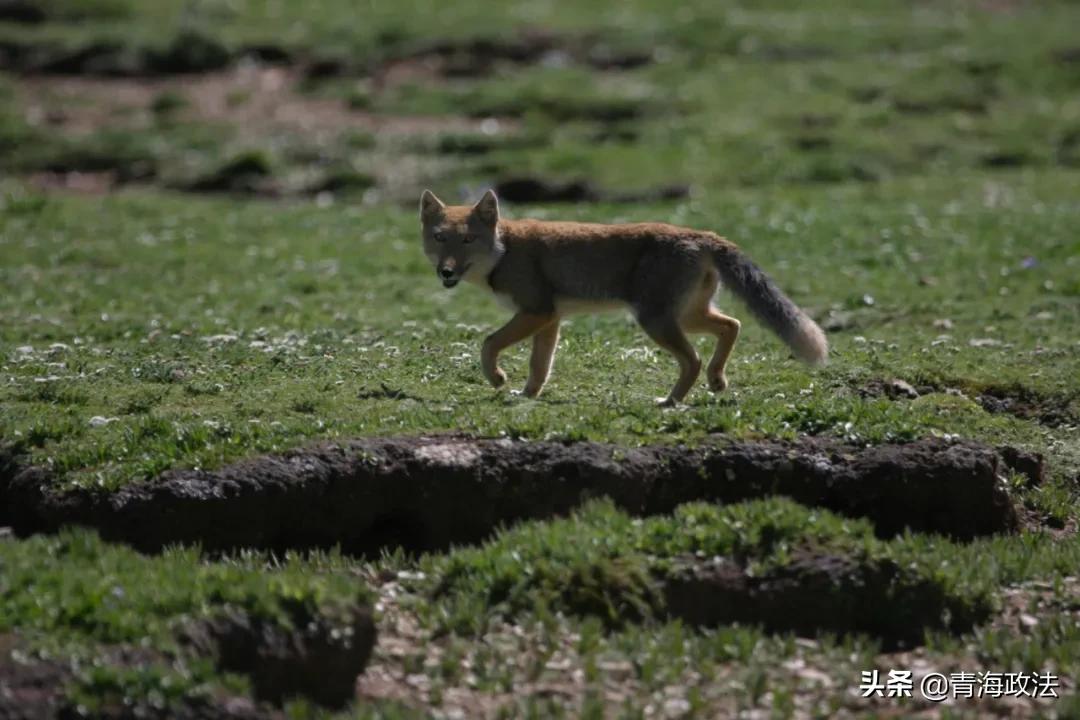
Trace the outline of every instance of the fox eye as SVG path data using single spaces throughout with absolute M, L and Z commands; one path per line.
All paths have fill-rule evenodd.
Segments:
M 474 236 L 470 235 L 466 235 L 463 239 L 464 244 L 469 244 L 473 242 L 475 238 Z
M 447 239 L 447 234 L 443 232 L 437 232 L 433 234 L 433 236 L 435 241 L 441 243 L 445 242 Z

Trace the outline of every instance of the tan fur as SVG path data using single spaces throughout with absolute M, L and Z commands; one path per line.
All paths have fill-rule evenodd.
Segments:
M 607 224 L 500 219 L 497 199 L 490 189 L 475 206 L 447 206 L 426 190 L 421 199 L 421 219 L 425 251 L 447 288 L 464 279 L 487 287 L 516 312 L 511 320 L 484 340 L 481 357 L 484 375 L 498 388 L 507 381 L 496 360 L 503 348 L 533 337 L 530 373 L 524 393 L 532 398 L 540 394 L 547 379 L 558 340 L 560 318 L 569 313 L 620 307 L 629 308 L 648 335 L 676 358 L 680 368 L 679 378 L 663 403 L 672 404 L 683 400 L 700 373 L 701 362 L 686 333 L 711 333 L 717 342 L 705 373 L 710 388 L 718 393 L 727 387 L 725 368 L 741 328 L 738 320 L 718 312 L 711 301 L 722 279 L 792 347 L 798 357 L 812 363 L 825 362 L 828 346 L 822 330 L 777 289 L 735 244 L 715 234 L 661 223 Z

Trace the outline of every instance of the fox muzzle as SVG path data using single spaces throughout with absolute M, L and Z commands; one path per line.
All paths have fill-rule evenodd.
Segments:
M 443 266 L 438 269 L 438 274 L 445 288 L 451 288 L 458 284 L 460 277 L 455 268 L 448 266 Z

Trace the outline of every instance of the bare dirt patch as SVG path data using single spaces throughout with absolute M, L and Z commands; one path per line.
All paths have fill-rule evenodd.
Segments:
M 326 707 L 343 707 L 353 698 L 356 677 L 364 671 L 375 645 L 376 631 L 371 607 L 365 604 L 352 608 L 348 617 L 332 619 L 308 612 L 294 612 L 289 625 L 268 621 L 234 609 L 209 620 L 188 623 L 177 631 L 185 654 L 210 657 L 221 671 L 247 674 L 251 679 L 255 702 L 242 697 L 204 697 L 185 701 L 175 717 L 196 718 L 260 718 L 277 715 L 269 705 L 280 706 L 287 698 L 302 697 Z M 0 634 L 0 720 L 24 720 L 80 716 L 71 705 L 65 689 L 74 678 L 73 667 L 61 659 L 37 659 L 14 634 Z M 150 648 L 131 645 L 104 645 L 95 649 L 96 663 L 117 668 L 172 664 L 171 656 Z M 116 707 L 93 716 L 107 718 L 174 717 L 139 700 L 122 702 L 117 699 Z
M 987 667 L 982 633 L 992 633 L 1021 638 L 1037 631 L 1040 625 L 1058 622 L 1080 624 L 1080 577 L 1066 576 L 1053 581 L 1032 581 L 1004 588 L 1000 594 L 1002 610 L 973 634 L 964 653 L 945 655 L 922 648 L 886 653 L 878 656 L 875 664 L 884 677 L 893 669 L 912 670 L 915 688 L 929 673 L 940 673 L 950 677 L 955 673 L 970 673 L 973 677 L 985 672 L 994 673 L 1013 671 L 1034 672 L 1056 672 L 1052 664 L 1039 667 Z M 1055 691 L 1058 697 L 1036 697 L 1033 685 L 1023 696 L 996 696 L 952 697 L 941 703 L 930 702 L 916 693 L 910 708 L 912 717 L 939 717 L 943 709 L 973 717 L 1058 717 L 1056 706 L 1076 693 L 1076 678 L 1057 672 L 1059 684 Z M 887 698 L 871 697 L 857 700 L 866 711 L 885 711 L 894 701 Z
M 996 450 L 973 443 L 932 441 L 864 448 L 811 437 L 797 442 L 720 440 L 699 447 L 663 446 L 628 448 L 592 443 L 519 442 L 442 436 L 358 440 L 347 444 L 323 444 L 241 462 L 215 471 L 174 470 L 110 494 L 80 489 L 60 493 L 46 468 L 11 465 L 0 486 L 16 534 L 51 531 L 69 523 L 96 527 L 104 537 L 153 551 L 174 543 L 199 543 L 207 550 L 253 547 L 275 549 L 341 546 L 346 552 L 364 554 L 396 546 L 423 552 L 481 540 L 502 524 L 565 514 L 588 499 L 606 496 L 633 515 L 663 514 L 690 500 L 733 502 L 778 494 L 849 516 L 870 518 L 882 537 L 908 529 L 966 538 L 1011 531 L 1018 528 L 1018 515 L 1001 480 L 1003 466 Z
M 14 81 L 18 101 L 31 125 L 48 125 L 75 136 L 121 127 L 146 128 L 157 123 L 163 97 L 175 103 L 171 118 L 233 126 L 255 136 L 283 132 L 302 134 L 314 140 L 328 139 L 350 128 L 397 135 L 447 131 L 480 131 L 480 120 L 444 116 L 414 117 L 387 116 L 354 109 L 341 99 L 323 98 L 301 93 L 302 72 L 290 67 L 244 62 L 225 70 L 194 75 L 138 79 L 76 76 L 27 76 Z
M 989 626 L 994 629 L 1011 631 L 1016 634 L 1027 633 L 1048 620 L 1058 618 L 1068 619 L 1080 626 L 1080 576 L 1065 576 L 1056 581 L 1034 581 L 1012 586 L 1002 591 L 1002 611 Z
M 694 659 L 674 667 L 662 687 L 651 686 L 639 655 L 619 652 L 614 647 L 590 659 L 577 629 L 563 625 L 556 634 L 541 623 L 514 623 L 496 618 L 480 640 L 463 645 L 451 636 L 434 633 L 414 616 L 415 598 L 407 589 L 408 580 L 397 576 L 380 576 L 372 572 L 365 580 L 379 592 L 380 640 L 367 671 L 357 679 L 357 701 L 393 701 L 449 717 L 490 718 L 511 716 L 531 704 L 554 715 L 580 716 L 590 694 L 601 697 L 608 709 L 620 708 L 628 701 L 644 708 L 645 717 L 683 717 L 690 697 L 702 717 L 734 717 L 739 714 L 767 716 L 773 708 L 768 690 L 751 710 L 732 688 L 745 683 L 746 661 L 736 660 L 719 664 L 704 672 Z M 791 695 L 794 717 L 862 717 L 873 711 L 895 713 L 895 701 L 858 697 L 860 671 L 869 669 L 854 659 L 847 660 L 823 653 L 821 641 L 798 636 L 782 660 L 766 670 L 771 688 L 795 678 L 801 690 Z M 835 574 L 858 576 L 845 559 L 821 559 L 805 563 L 816 570 L 792 570 L 792 576 L 804 573 L 820 581 Z M 905 669 L 927 668 L 923 648 L 879 655 L 878 667 Z M 1013 708 L 984 699 L 967 707 L 976 712 L 992 706 L 995 716 L 1028 717 L 1037 706 L 1034 702 Z M 777 575 L 768 580 L 739 577 L 724 585 L 746 588 L 780 583 Z M 800 616 L 802 596 L 793 582 L 786 609 Z M 496 666 L 506 682 L 480 680 Z M 439 667 L 460 667 L 460 672 L 440 676 Z M 725 588 L 715 599 L 717 606 L 732 594 Z M 974 653 L 962 660 L 982 668 Z M 828 623 L 843 622 L 834 607 Z M 708 605 L 709 597 L 694 598 L 690 604 Z M 812 589 L 809 595 L 819 602 L 822 588 Z M 736 600 L 745 606 L 747 600 L 740 594 Z M 699 585 L 691 590 L 712 591 Z
M 497 194 L 507 202 L 524 203 L 595 202 L 624 203 L 643 203 L 683 199 L 690 195 L 690 187 L 683 185 L 676 185 L 650 188 L 634 192 L 616 192 L 601 188 L 586 180 L 574 180 L 562 182 L 527 176 L 520 176 L 499 181 L 495 187 Z
M 925 578 L 907 578 L 904 569 L 891 560 L 873 560 L 801 550 L 794 553 L 790 563 L 762 575 L 749 572 L 747 568 L 729 560 L 705 561 L 690 557 L 665 583 L 666 609 L 670 615 L 696 626 L 713 626 L 737 622 L 761 625 L 770 632 L 792 632 L 801 636 L 815 637 L 823 632 L 868 634 L 880 640 L 886 648 L 906 647 L 921 644 L 927 628 L 964 632 L 986 617 L 982 612 L 967 610 L 950 601 L 941 586 Z
M 1066 425 L 1076 426 L 1080 424 L 1080 419 L 1071 407 L 1076 394 L 1064 395 L 1044 395 L 1023 387 L 1014 387 L 991 387 L 978 394 L 976 398 L 980 405 L 989 412 L 1010 414 L 1021 419 L 1032 420 L 1051 427 L 1058 427 Z
M 110 192 L 118 183 L 117 173 L 111 171 L 89 172 L 74 171 L 66 172 L 46 172 L 33 173 L 29 179 L 31 185 L 42 190 L 51 191 L 60 191 L 78 194 L 91 195 L 100 195 Z
M 241 613 L 227 614 L 188 630 L 185 640 L 192 648 L 215 657 L 220 670 L 249 674 L 256 700 L 279 705 L 288 698 L 302 696 L 327 707 L 342 707 L 352 699 L 356 677 L 364 670 L 375 644 L 375 627 L 370 607 L 356 609 L 343 628 L 333 627 L 322 618 L 302 617 L 294 618 L 294 629 L 288 631 L 278 624 L 265 622 Z
M 0 21 L 30 24 L 37 24 L 43 22 L 47 19 L 47 14 L 38 2 L 32 2 L 28 0 L 0 0 Z
M 897 98 L 893 102 L 893 107 L 902 114 L 921 115 L 949 112 L 960 112 L 978 115 L 985 114 L 988 110 L 988 105 L 983 99 L 973 98 L 939 97 L 941 98 L 925 99 Z
M 14 634 L 0 635 L 0 720 L 53 720 L 57 718 L 87 717 L 68 697 L 67 688 L 75 677 L 70 663 L 54 659 L 35 659 L 22 648 L 19 640 Z M 285 716 L 272 707 L 238 696 L 212 696 L 175 704 L 167 709 L 136 700 L 107 702 L 92 716 L 101 720 L 130 720 L 136 718 L 190 720 L 276 720 Z M 105 651 L 95 662 L 115 667 L 135 667 L 151 662 L 160 662 L 164 658 L 154 651 L 143 648 L 115 646 Z
M 5 528 L 10 532 L 11 517 L 9 501 L 7 491 L 11 480 L 20 470 L 20 448 L 13 444 L 0 441 L 0 528 Z M 5 533 L 4 537 L 9 536 Z
M 34 75 L 12 78 L 16 102 L 27 123 L 42 132 L 44 149 L 23 161 L 31 183 L 47 191 L 102 194 L 132 182 L 151 182 L 180 191 L 223 192 L 249 196 L 276 197 L 365 192 L 376 187 L 381 195 L 411 197 L 418 182 L 440 168 L 440 161 L 411 154 L 402 148 L 418 136 L 452 135 L 499 140 L 513 135 L 519 124 L 513 120 L 453 115 L 401 116 L 372 112 L 351 105 L 346 99 L 305 92 L 303 73 L 295 67 L 243 61 L 224 70 L 200 74 L 141 77 Z M 232 166 L 236 157 L 255 152 L 274 158 L 273 166 L 259 169 Z M 352 166 L 357 160 L 374 169 L 366 173 Z
M 567 36 L 539 29 L 532 29 L 503 37 L 477 38 L 443 38 L 409 49 L 389 49 L 387 59 L 377 64 L 371 75 L 378 87 L 389 87 L 403 81 L 444 77 L 459 78 L 477 78 L 491 75 L 502 66 L 541 65 L 556 67 L 578 64 L 602 71 L 625 70 L 637 68 L 654 62 L 654 49 L 618 47 L 595 35 Z M 333 65 L 322 64 L 309 69 L 322 76 L 347 73 L 350 69 L 347 63 L 340 62 Z
M 1075 392 L 1060 394 L 1044 394 L 1020 385 L 969 387 L 964 383 L 913 384 L 901 379 L 873 379 L 857 390 L 861 395 L 869 397 L 887 397 L 894 400 L 913 399 L 929 393 L 943 393 L 968 397 L 975 401 L 987 412 L 1010 414 L 1020 419 L 1034 421 L 1049 427 L 1074 426 L 1080 425 L 1080 417 L 1073 408 L 1073 403 L 1079 395 Z
M 24 39 L 6 38 L 0 42 L 0 68 L 23 73 L 145 77 L 150 76 L 207 72 L 225 68 L 247 51 L 233 52 L 216 39 L 189 28 L 172 34 L 166 42 L 147 44 L 134 44 L 113 39 L 93 39 L 86 41 Z M 63 14 L 67 20 L 81 20 L 87 18 L 73 8 Z M 61 19 L 44 14 L 42 20 Z
M 597 665 L 599 679 L 587 679 L 580 634 L 563 626 L 557 636 L 539 626 L 494 621 L 481 641 L 461 646 L 446 635 L 437 635 L 419 622 L 411 608 L 411 597 L 398 577 L 367 577 L 370 586 L 379 589 L 380 640 L 367 671 L 356 680 L 357 703 L 384 701 L 400 703 L 419 712 L 430 712 L 433 704 L 444 717 L 484 718 L 513 717 L 512 708 L 524 709 L 527 703 L 552 716 L 577 716 L 587 694 L 599 691 L 607 707 L 619 707 L 629 699 L 649 694 L 634 665 L 628 659 L 610 658 Z M 440 666 L 450 663 L 462 670 L 458 676 L 447 681 L 433 702 L 431 674 Z M 496 684 L 479 680 L 496 663 L 509 677 L 509 681 Z M 734 701 L 724 698 L 723 708 L 734 711 Z
M 1053 59 L 1059 64 L 1069 66 L 1080 65 L 1080 46 L 1068 47 L 1057 50 L 1053 53 Z
M 13 634 L 0 635 L 0 720 L 45 720 L 57 717 L 65 702 L 62 690 L 71 673 L 63 664 L 56 662 L 25 662 L 14 660 L 12 653 L 19 643 Z

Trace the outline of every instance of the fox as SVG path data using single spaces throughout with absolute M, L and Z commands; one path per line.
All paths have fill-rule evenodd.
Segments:
M 662 407 L 681 404 L 701 373 L 702 362 L 687 334 L 711 334 L 717 343 L 705 371 L 709 389 L 716 394 L 728 388 L 726 367 L 742 326 L 739 320 L 720 312 L 712 302 L 721 284 L 741 299 L 754 315 L 785 342 L 796 357 L 813 366 L 827 361 L 828 345 L 824 331 L 800 308 L 734 243 L 715 233 L 656 222 L 612 224 L 501 218 L 496 193 L 489 188 L 475 205 L 449 206 L 429 190 L 423 190 L 419 207 L 424 251 L 445 288 L 453 288 L 463 280 L 486 288 L 514 313 L 510 320 L 483 339 L 480 356 L 482 373 L 494 388 L 503 388 L 508 379 L 498 362 L 501 351 L 532 338 L 529 372 L 522 395 L 536 399 L 547 384 L 559 339 L 561 319 L 572 313 L 628 308 L 646 334 L 678 362 L 679 376 L 667 396 L 656 400 Z

